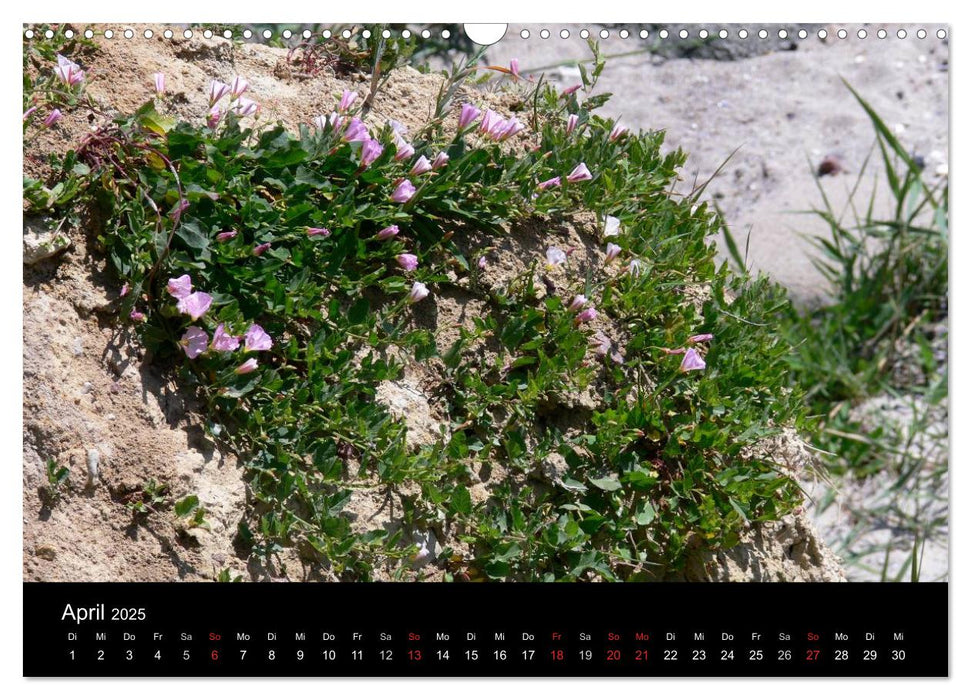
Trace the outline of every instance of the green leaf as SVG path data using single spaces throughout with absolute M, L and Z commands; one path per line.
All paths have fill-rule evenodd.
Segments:
M 195 495 L 190 495 L 175 503 L 174 509 L 177 516 L 181 518 L 185 517 L 198 507 L 199 503 L 199 498 Z
M 621 482 L 616 477 L 606 477 L 602 478 L 592 478 L 588 479 L 589 483 L 605 491 L 612 492 L 620 489 L 622 486 Z
M 450 500 L 451 509 L 456 512 L 465 515 L 469 515 L 472 511 L 472 502 L 470 493 L 466 487 L 459 485 L 452 493 Z

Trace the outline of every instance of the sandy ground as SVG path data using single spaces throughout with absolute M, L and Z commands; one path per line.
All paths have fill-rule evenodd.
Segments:
M 707 179 L 735 149 L 739 150 L 706 190 L 723 211 L 741 247 L 750 231 L 749 262 L 787 286 L 798 300 L 807 302 L 824 295 L 820 276 L 809 260 L 810 244 L 799 235 L 825 233 L 817 217 L 799 213 L 821 205 L 812 172 L 826 156 L 838 156 L 846 172 L 821 179 L 828 195 L 838 206 L 845 202 L 874 142 L 874 132 L 865 113 L 842 82 L 843 78 L 867 99 L 908 148 L 924 158 L 928 172 L 946 172 L 948 153 L 948 45 L 933 35 L 937 28 L 928 26 L 929 36 L 919 40 L 910 26 L 907 39 L 875 37 L 880 25 L 868 26 L 869 38 L 837 39 L 833 27 L 826 42 L 813 35 L 791 43 L 798 48 L 730 61 L 656 57 L 643 53 L 609 59 L 596 90 L 615 96 L 600 112 L 636 129 L 664 129 L 668 145 L 690 153 L 684 173 L 683 190 Z M 591 56 L 578 27 L 571 27 L 571 37 L 540 39 L 534 24 L 530 39 L 521 39 L 522 26 L 510 25 L 503 40 L 491 48 L 487 56 L 491 64 L 506 65 L 515 56 L 523 73 L 543 73 L 563 88 L 580 82 L 580 71 L 574 66 L 537 70 Z M 643 50 L 648 45 L 633 36 L 622 40 L 614 29 L 600 48 L 608 56 Z M 858 201 L 868 198 L 879 163 L 871 159 Z M 890 205 L 885 189 L 878 189 L 877 207 Z M 751 35 L 748 42 L 763 41 Z

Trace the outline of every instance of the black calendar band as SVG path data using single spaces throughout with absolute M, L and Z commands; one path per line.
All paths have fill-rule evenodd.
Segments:
M 947 583 L 759 584 L 372 584 L 24 583 L 24 676 L 305 676 L 309 677 L 426 676 L 819 677 L 948 676 L 948 587 Z

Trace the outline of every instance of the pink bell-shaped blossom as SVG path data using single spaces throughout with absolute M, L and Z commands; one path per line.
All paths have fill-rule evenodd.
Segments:
M 432 161 L 431 166 L 433 170 L 438 170 L 445 166 L 449 162 L 449 158 L 448 154 L 443 151 L 438 153 Z
M 344 90 L 339 103 L 339 112 L 347 112 L 358 97 L 358 93 L 355 91 Z
M 383 148 L 377 140 L 371 139 L 363 141 L 361 153 L 361 166 L 366 167 L 375 161 L 383 153 Z
M 217 80 L 214 80 L 210 83 L 208 95 L 209 103 L 210 108 L 214 106 L 231 91 L 231 87 L 225 83 Z
M 156 95 L 160 96 L 165 93 L 166 83 L 165 78 L 165 74 L 161 72 L 157 72 L 153 74 L 153 77 Z
M 190 275 L 185 274 L 177 278 L 169 278 L 167 285 L 167 290 L 171 296 L 181 300 L 189 295 L 192 290 L 192 284 Z
M 582 161 L 575 167 L 567 177 L 567 181 L 571 183 L 592 179 L 592 175 L 587 167 Z
M 178 312 L 189 315 L 194 322 L 202 317 L 209 309 L 213 300 L 211 296 L 204 292 L 194 292 L 178 300 L 177 305 Z
M 272 346 L 272 340 L 262 327 L 256 324 L 252 324 L 246 331 L 244 335 L 244 351 L 248 352 L 253 351 L 264 351 L 269 350 Z
M 615 260 L 622 251 L 621 247 L 619 245 L 612 243 L 608 243 L 606 247 L 606 251 L 604 263 L 608 264 Z
M 58 65 L 55 70 L 55 74 L 67 87 L 72 87 L 84 80 L 85 74 L 79 65 L 59 54 L 57 56 Z
M 411 176 L 417 176 L 433 170 L 432 164 L 428 161 L 427 157 L 423 155 L 414 163 L 409 173 Z
M 224 324 L 220 323 L 215 330 L 213 336 L 211 346 L 214 351 L 225 353 L 235 351 L 240 346 L 240 341 L 239 337 L 228 334 L 225 330 Z
M 242 375 L 250 373 L 254 371 L 258 368 L 258 363 L 257 358 L 251 357 L 237 367 L 234 371 L 237 375 Z
M 393 192 L 391 198 L 395 203 L 404 203 L 408 201 L 413 197 L 417 190 L 416 189 L 409 180 L 405 179 L 398 183 Z
M 587 304 L 588 299 L 584 295 L 580 294 L 575 296 L 568 308 L 572 312 L 578 311 Z
M 413 254 L 407 253 L 403 253 L 396 256 L 396 261 L 401 268 L 407 271 L 414 271 L 418 266 L 418 258 Z
M 700 370 L 705 369 L 706 363 L 700 354 L 693 348 L 689 348 L 685 350 L 683 359 L 680 366 L 680 371 L 685 372 Z
M 342 137 L 345 142 L 361 142 L 370 139 L 370 134 L 365 124 L 359 118 L 355 117 L 350 120 L 347 126 Z
M 480 116 L 481 111 L 472 104 L 467 103 L 462 105 L 459 118 L 458 127 L 459 131 L 462 131 Z
M 578 124 L 579 116 L 576 114 L 569 114 L 567 119 L 566 132 L 568 135 L 573 132 L 576 128 Z
M 230 94 L 232 99 L 237 99 L 249 89 L 250 84 L 246 79 L 239 76 L 236 76 L 230 85 Z
M 409 303 L 413 304 L 418 302 L 428 296 L 429 292 L 428 288 L 422 282 L 415 282 L 407 297 Z
M 185 332 L 179 344 L 181 345 L 186 355 L 191 359 L 196 358 L 207 350 L 209 343 L 209 338 L 205 331 L 201 328 L 194 326 L 189 326 Z

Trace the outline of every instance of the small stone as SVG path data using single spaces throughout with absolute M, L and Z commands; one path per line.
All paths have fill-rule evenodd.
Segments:
M 91 392 L 93 390 L 93 386 L 92 382 L 88 381 L 82 385 L 82 393 L 86 394 Z
M 54 546 L 47 544 L 39 545 L 35 548 L 35 555 L 40 558 L 50 561 L 54 560 L 56 556 L 56 549 Z
M 71 350 L 72 354 L 76 357 L 81 356 L 84 352 L 82 339 L 79 337 L 77 337 L 72 340 L 71 345 Z
M 32 265 L 52 257 L 70 247 L 71 241 L 68 236 L 56 230 L 45 229 L 43 224 L 36 221 L 25 221 L 23 231 L 23 260 L 25 264 Z
M 96 449 L 93 448 L 88 450 L 87 455 L 88 486 L 94 487 L 99 480 L 100 452 Z

